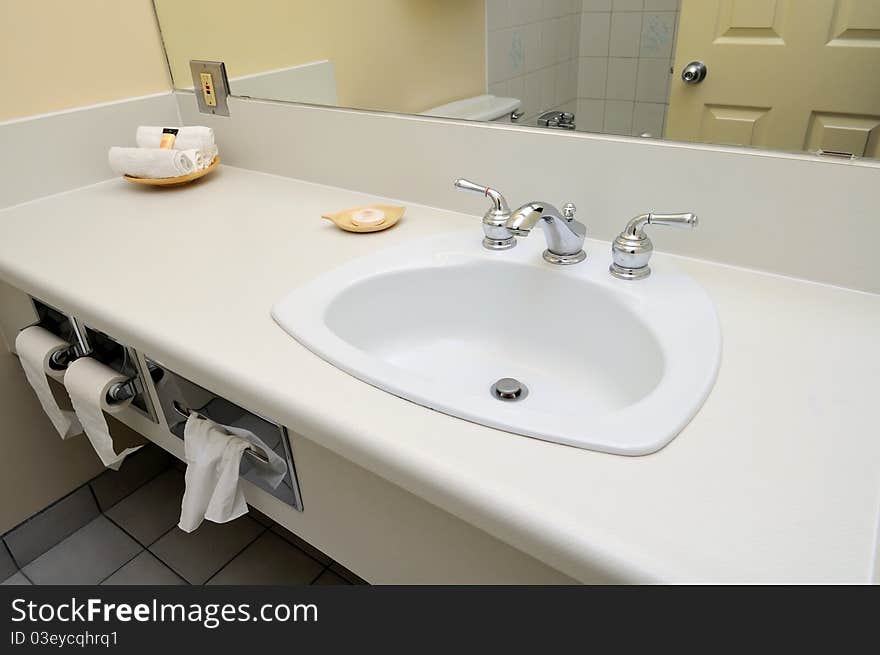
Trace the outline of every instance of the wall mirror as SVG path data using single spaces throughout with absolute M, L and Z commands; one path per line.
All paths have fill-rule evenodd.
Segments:
M 880 0 L 321 0 L 154 0 L 176 89 L 192 88 L 190 59 L 225 61 L 232 95 L 385 111 L 652 138 L 864 157 L 880 157 Z

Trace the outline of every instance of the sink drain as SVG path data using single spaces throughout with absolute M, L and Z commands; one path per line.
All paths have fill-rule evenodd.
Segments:
M 528 388 L 521 382 L 513 378 L 501 378 L 491 386 L 491 394 L 497 399 L 508 402 L 523 400 L 528 394 Z

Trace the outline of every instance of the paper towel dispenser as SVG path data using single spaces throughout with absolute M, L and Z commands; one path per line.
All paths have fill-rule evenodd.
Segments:
M 243 458 L 241 476 L 301 512 L 303 508 L 288 432 L 284 426 L 248 410 L 175 373 L 163 365 L 146 356 L 146 363 L 155 386 L 160 407 L 170 431 L 179 438 L 183 439 L 186 420 L 192 412 L 217 423 L 251 431 L 285 460 L 287 467 L 286 475 L 279 486 L 273 489 L 262 480 Z M 246 451 L 245 456 L 261 459 L 260 452 Z

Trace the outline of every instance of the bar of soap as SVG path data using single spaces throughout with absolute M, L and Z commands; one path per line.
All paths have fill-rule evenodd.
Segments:
M 341 229 L 352 232 L 373 232 L 390 228 L 398 222 L 405 212 L 405 207 L 377 205 L 373 206 L 352 208 L 333 214 L 324 214 L 322 218 L 332 221 Z
M 358 226 L 363 225 L 378 225 L 384 222 L 385 218 L 385 212 L 380 209 L 371 207 L 352 211 L 350 217 L 351 223 Z

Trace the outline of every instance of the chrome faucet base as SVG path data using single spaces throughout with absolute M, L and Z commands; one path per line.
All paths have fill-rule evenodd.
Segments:
M 560 265 L 570 265 L 580 263 L 586 259 L 586 254 L 584 250 L 580 250 L 578 253 L 567 255 L 561 255 L 551 252 L 548 248 L 543 253 L 544 260 L 551 264 Z
M 504 239 L 493 239 L 485 236 L 482 242 L 483 247 L 489 250 L 494 250 L 498 251 L 503 250 L 508 250 L 516 246 L 517 243 L 516 238 L 512 236 Z
M 629 268 L 621 266 L 615 263 L 612 263 L 609 268 L 611 275 L 619 279 L 626 280 L 638 280 L 650 276 L 651 270 L 649 266 L 645 266 L 638 268 Z

